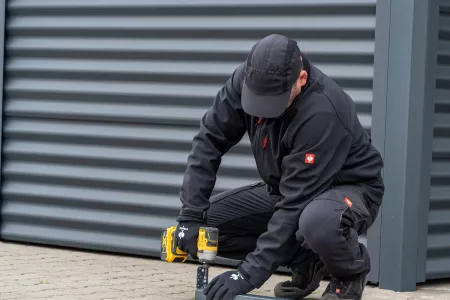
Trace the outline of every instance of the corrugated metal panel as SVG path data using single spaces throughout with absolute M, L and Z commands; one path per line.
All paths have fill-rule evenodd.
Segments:
M 157 255 L 159 250 L 159 227 L 173 225 L 179 206 L 178 193 L 191 140 L 197 129 L 199 120 L 218 90 L 257 40 L 274 31 L 297 38 L 301 47 L 321 69 L 332 76 L 357 102 L 361 122 L 370 130 L 375 19 L 375 1 L 242 1 L 142 1 L 132 0 L 95 1 L 17 0 L 8 2 L 6 54 L 5 112 L 3 159 L 3 238 L 150 255 Z M 258 180 L 247 137 L 223 159 L 216 192 Z
M 428 250 L 427 254 L 426 275 L 428 279 L 450 277 L 450 5 L 448 1 L 441 1 L 439 27 L 439 34 L 436 82 L 435 109 L 434 132 L 431 189 L 431 193 L 429 217 Z

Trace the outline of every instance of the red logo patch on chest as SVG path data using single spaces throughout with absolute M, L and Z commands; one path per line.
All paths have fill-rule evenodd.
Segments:
M 308 164 L 314 164 L 315 159 L 315 155 L 314 154 L 306 153 L 305 158 L 305 163 Z

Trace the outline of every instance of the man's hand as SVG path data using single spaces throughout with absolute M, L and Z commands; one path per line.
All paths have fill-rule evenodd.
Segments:
M 199 232 L 199 228 L 204 225 L 203 223 L 193 222 L 179 222 L 176 230 L 175 235 L 176 243 L 179 249 L 190 254 L 193 259 L 198 259 L 197 254 L 198 251 L 197 246 L 198 236 Z
M 207 300 L 232 300 L 235 296 L 248 293 L 254 289 L 253 285 L 248 282 L 242 275 L 239 271 L 228 271 L 212 279 L 210 283 L 206 286 L 203 292 Z

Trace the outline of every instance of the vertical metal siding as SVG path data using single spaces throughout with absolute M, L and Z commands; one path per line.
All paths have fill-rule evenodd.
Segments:
M 173 225 L 179 206 L 178 193 L 192 137 L 196 132 L 200 118 L 221 86 L 257 40 L 268 34 L 276 32 L 294 37 L 316 65 L 335 79 L 356 101 L 361 122 L 370 131 L 375 23 L 375 0 L 312 1 L 145 1 L 141 0 L 89 1 L 14 0 L 7 3 L 8 16 L 6 48 L 3 165 L 3 220 L 2 237 L 6 239 L 151 255 L 159 255 L 159 228 Z M 258 180 L 247 137 L 225 156 L 217 183 L 216 192 Z
M 426 267 L 426 273 L 427 279 L 450 277 L 450 6 L 449 1 L 441 1 L 439 20 L 439 34 L 436 81 L 435 109 L 434 132 L 431 186 L 431 193 L 429 217 L 427 262 Z

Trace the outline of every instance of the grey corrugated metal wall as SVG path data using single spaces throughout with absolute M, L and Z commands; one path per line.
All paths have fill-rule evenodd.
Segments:
M 141 1 L 119 0 L 106 2 L 96 0 L 56 1 L 17 0 L 8 2 L 7 7 L 3 166 L 3 226 L 1 234 L 4 239 L 44 243 L 149 255 L 159 255 L 159 228 L 172 225 L 179 206 L 178 193 L 191 140 L 197 129 L 199 120 L 211 102 L 214 95 L 257 40 L 270 33 L 282 33 L 298 39 L 300 46 L 318 67 L 333 77 L 357 102 L 360 120 L 369 131 L 371 123 L 371 112 L 376 1 L 176 1 Z M 224 158 L 216 191 L 234 187 L 258 180 L 248 142 L 244 140 Z
M 439 21 L 439 33 L 436 80 L 434 132 L 433 151 L 431 182 L 431 193 L 429 217 L 427 262 L 426 267 L 426 276 L 428 279 L 437 278 L 450 277 L 450 162 L 450 1 L 441 1 Z

